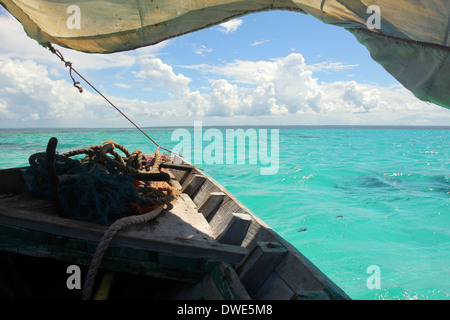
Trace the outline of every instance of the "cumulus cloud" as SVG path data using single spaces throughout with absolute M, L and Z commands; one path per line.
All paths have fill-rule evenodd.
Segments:
M 205 65 L 191 66 L 204 73 L 215 74 L 227 78 L 213 81 L 209 95 L 211 102 L 211 106 L 207 113 L 209 115 L 221 116 L 244 115 L 261 115 L 295 113 L 300 110 L 309 111 L 319 109 L 318 103 L 321 93 L 319 86 L 311 71 L 307 67 L 302 54 L 292 54 L 287 57 L 265 61 L 237 61 L 221 66 L 211 66 Z M 245 86 L 238 86 L 237 84 L 251 85 L 251 87 Z
M 221 65 L 211 65 L 203 64 L 184 67 L 199 71 L 210 78 L 211 83 L 209 92 L 202 95 L 209 103 L 203 103 L 200 109 L 202 115 L 223 117 L 242 116 L 270 116 L 315 114 L 330 115 L 352 115 L 353 122 L 367 114 L 366 120 L 370 120 L 390 123 L 405 115 L 405 112 L 421 112 L 425 111 L 442 113 L 446 111 L 439 107 L 419 100 L 403 87 L 391 88 L 359 83 L 355 81 L 344 81 L 328 83 L 320 83 L 314 75 L 315 72 L 326 71 L 330 72 L 356 67 L 356 65 L 347 65 L 337 62 L 308 65 L 302 55 L 298 53 L 293 53 L 287 56 L 269 60 L 255 61 L 245 61 L 239 60 Z
M 155 86 L 171 89 L 175 94 L 181 94 L 189 91 L 188 85 L 193 80 L 181 74 L 176 74 L 171 66 L 163 63 L 161 59 L 157 58 L 145 58 L 137 60 L 140 67 L 140 71 L 136 72 L 135 75 L 136 77 L 145 79 Z
M 233 19 L 219 25 L 219 31 L 220 31 L 227 34 L 235 32 L 243 23 L 243 20 L 241 19 Z
M 155 101 L 109 96 L 127 115 L 134 119 L 175 119 L 209 117 L 232 119 L 243 117 L 250 119 L 264 118 L 269 119 L 308 119 L 314 115 L 321 115 L 329 119 L 334 116 L 348 123 L 394 123 L 400 119 L 427 111 L 431 118 L 417 119 L 416 124 L 425 124 L 432 119 L 433 114 L 442 114 L 442 119 L 450 118 L 447 110 L 419 100 L 403 87 L 388 88 L 349 81 L 320 83 L 301 54 L 294 53 L 287 56 L 267 61 L 236 61 L 219 66 L 199 65 L 190 67 L 210 76 L 210 85 L 201 91 L 191 87 L 192 79 L 180 73 L 176 73 L 172 67 L 158 58 L 141 58 L 136 61 L 140 69 L 133 73 L 134 77 L 149 83 L 155 88 L 160 87 L 167 89 L 173 93 L 169 100 Z M 67 79 L 53 79 L 49 67 L 30 60 L 8 59 L 0 62 L 0 124 L 10 123 L 36 123 L 40 121 L 67 122 L 72 124 L 87 121 L 117 121 L 121 117 L 97 95 L 86 91 L 81 95 Z
M 86 90 L 81 94 L 69 81 L 60 79 L 52 79 L 47 66 L 28 60 L 19 60 L 9 59 L 0 63 L 0 127 L 35 127 L 43 123 L 49 126 L 106 126 L 113 123 L 120 125 L 129 124 L 109 104 L 98 95 Z M 168 101 L 148 101 L 108 95 L 109 99 L 131 118 L 142 124 L 149 124 L 153 121 L 173 117 L 179 117 L 188 114 L 183 100 L 190 95 L 194 105 L 204 97 L 199 96 L 195 97 L 195 93 L 189 92 L 179 98 Z M 176 81 L 182 82 L 181 88 L 186 85 L 183 77 L 175 77 L 171 79 L 171 70 L 167 67 L 168 79 L 167 86 L 175 85 L 174 90 L 181 87 Z
M 2 98 L 2 106 L 0 116 L 0 120 L 7 120 L 36 121 L 42 119 L 50 119 L 54 120 L 63 119 L 80 119 L 94 115 L 92 110 L 86 110 L 85 106 L 90 105 L 94 106 L 99 105 L 99 98 L 88 92 L 82 95 L 69 83 L 63 80 L 53 80 L 49 77 L 49 73 L 47 67 L 36 63 L 30 60 L 22 61 L 9 59 L 0 63 L 0 95 Z

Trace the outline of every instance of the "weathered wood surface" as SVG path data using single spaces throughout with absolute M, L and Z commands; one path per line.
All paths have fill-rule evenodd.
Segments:
M 54 212 L 52 203 L 48 200 L 38 198 L 26 193 L 16 194 L 11 193 L 7 194 L 0 194 L 0 206 L 11 208 L 24 210 L 34 212 L 39 212 L 43 214 L 56 215 Z
M 245 248 L 218 243 L 214 241 L 208 241 L 195 239 L 187 237 L 180 237 L 171 233 L 164 235 L 155 235 L 150 232 L 124 229 L 118 232 L 112 241 L 110 245 L 120 246 L 149 251 L 152 251 L 188 257 L 200 257 L 231 262 L 235 262 L 239 261 L 246 255 L 247 251 Z M 0 224 L 62 236 L 94 242 L 98 243 L 106 230 L 105 226 L 68 219 L 11 208 L 0 206 Z
M 173 202 L 171 207 L 164 211 L 153 221 L 137 226 L 132 226 L 119 232 L 112 241 L 110 250 L 104 261 L 117 271 L 130 265 L 129 257 L 111 255 L 111 251 L 138 257 L 132 269 L 155 276 L 179 278 L 183 277 L 198 284 L 201 278 L 203 283 L 196 288 L 211 287 L 213 278 L 194 271 L 196 261 L 207 259 L 239 264 L 237 269 L 240 279 L 253 299 L 348 299 L 347 295 L 296 249 L 277 234 L 233 196 L 229 191 L 192 165 L 184 163 L 178 160 L 177 165 L 164 165 L 165 169 L 181 194 L 179 198 Z M 84 245 L 88 247 L 78 257 L 86 264 L 107 227 L 58 217 L 54 213 L 50 202 L 41 200 L 22 193 L 22 188 L 8 189 L 8 182 L 2 181 L 0 185 L 0 227 L 7 231 L 2 237 L 5 249 L 14 251 L 14 241 L 22 241 L 20 250 L 27 250 L 25 242 L 37 237 L 51 237 L 43 242 L 38 241 L 33 250 L 49 256 L 59 253 L 59 257 L 69 257 L 73 252 L 70 245 L 61 247 L 64 243 L 72 244 L 77 248 Z M 19 170 L 1 170 L 0 178 L 5 177 L 10 183 L 21 179 Z M 192 268 L 188 273 L 178 272 L 177 259 L 188 259 L 180 263 Z M 4 235 L 9 233 L 22 234 L 25 239 L 19 240 Z M 163 258 L 163 262 L 148 257 L 153 254 Z M 272 248 L 268 243 L 276 243 Z M 171 261 L 175 259 L 175 266 Z
M 210 226 L 202 214 L 197 211 L 195 206 L 189 196 L 183 193 L 176 199 L 172 203 L 172 207 L 164 211 L 155 219 L 146 224 L 127 227 L 128 231 L 135 230 L 133 231 L 145 232 L 155 237 L 162 236 L 175 236 L 179 238 L 201 240 L 213 241 L 214 239 Z
M 255 248 L 237 268 L 238 274 L 242 282 L 251 296 L 255 294 L 258 290 L 265 282 L 284 257 L 288 254 L 288 250 L 278 242 L 258 242 Z
M 203 203 L 199 204 L 199 208 L 198 211 L 203 214 L 203 216 L 207 219 L 208 219 L 210 215 L 215 213 L 218 209 L 222 203 L 226 195 L 222 192 L 211 192 L 208 198 L 205 199 Z
M 189 287 L 185 286 L 175 294 L 173 298 L 177 300 L 250 300 L 250 297 L 235 271 L 232 267 L 222 262 L 209 262 L 213 267 L 208 270 L 209 272 L 198 283 Z
M 196 194 L 202 185 L 206 180 L 206 176 L 198 174 L 194 174 L 184 186 L 183 184 L 182 192 L 186 193 L 189 197 L 194 198 Z
M 166 236 L 173 235 L 179 238 L 203 240 L 214 240 L 210 226 L 202 214 L 197 211 L 195 206 L 190 198 L 185 194 L 181 194 L 176 200 L 172 202 L 172 207 L 162 212 L 155 220 L 145 224 L 141 224 L 133 226 L 129 226 L 126 230 L 140 232 L 146 232 L 155 237 L 160 236 Z M 39 213 L 43 215 L 57 216 L 53 209 L 52 204 L 47 200 L 34 197 L 28 194 L 20 194 L 18 195 L 10 194 L 0 195 L 0 205 L 5 208 L 18 209 L 26 211 Z
M 252 219 L 250 215 L 245 213 L 233 213 L 231 221 L 223 232 L 217 239 L 218 242 L 230 244 L 235 245 L 241 245 L 246 235 Z
M 117 271 L 146 276 L 150 276 L 159 278 L 176 280 L 185 282 L 196 283 L 204 276 L 205 272 L 201 269 L 203 258 L 189 258 L 149 251 L 114 244 L 110 245 L 103 258 L 101 263 L 100 268 L 107 270 Z M 94 241 L 88 241 L 84 239 L 61 236 L 46 232 L 13 227 L 0 224 L 0 251 L 41 258 L 49 258 L 67 263 L 86 266 L 90 264 L 93 255 L 97 247 L 98 243 Z M 51 284 L 51 274 L 49 281 Z
M 165 168 L 173 170 L 191 171 L 192 169 L 196 168 L 195 166 L 187 164 L 181 164 L 165 163 L 161 163 L 160 166 L 160 168 Z

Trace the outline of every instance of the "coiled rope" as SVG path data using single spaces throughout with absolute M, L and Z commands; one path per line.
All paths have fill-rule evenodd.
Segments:
M 49 154 L 55 152 L 57 139 L 51 138 L 54 144 L 53 152 L 36 153 L 29 157 L 30 168 L 25 172 L 28 176 L 27 183 L 29 190 L 35 195 L 45 197 L 52 196 L 53 202 L 61 216 L 94 223 L 109 224 L 109 220 L 114 220 L 120 216 L 138 213 L 143 214 L 155 208 L 152 207 L 168 204 L 174 200 L 179 194 L 169 174 L 162 172 L 159 167 L 163 160 L 158 148 L 156 151 L 152 161 L 147 160 L 144 167 L 145 156 L 141 150 L 136 150 L 131 154 L 124 146 L 107 139 L 104 144 L 71 151 L 51 157 L 50 164 L 54 163 L 55 178 L 51 181 L 46 159 Z M 124 159 L 114 150 L 116 147 L 129 157 Z M 74 160 L 69 157 L 86 154 L 84 159 Z

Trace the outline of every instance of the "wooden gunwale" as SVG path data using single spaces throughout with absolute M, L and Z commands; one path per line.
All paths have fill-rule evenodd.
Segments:
M 133 273 L 197 283 L 197 287 L 211 288 L 212 274 L 205 267 L 208 261 L 219 261 L 226 264 L 216 270 L 232 270 L 235 287 L 240 287 L 235 298 L 272 299 L 308 299 L 312 298 L 349 299 L 347 295 L 295 248 L 276 233 L 228 191 L 197 167 L 176 156 L 172 163 L 165 163 L 160 166 L 170 174 L 181 192 L 179 203 L 172 208 L 164 210 L 162 216 L 143 226 L 134 226 L 118 232 L 105 256 L 102 267 Z M 86 264 L 107 227 L 59 217 L 54 215 L 48 203 L 40 201 L 23 202 L 12 200 L 23 193 L 23 179 L 20 173 L 24 168 L 0 170 L 0 243 L 0 250 L 25 254 L 49 257 Z M 181 291 L 179 296 L 192 296 L 194 291 Z M 64 243 L 71 245 L 61 250 Z M 41 237 L 41 242 L 35 240 Z M 275 253 L 277 258 L 271 258 Z M 76 253 L 77 257 L 70 256 Z

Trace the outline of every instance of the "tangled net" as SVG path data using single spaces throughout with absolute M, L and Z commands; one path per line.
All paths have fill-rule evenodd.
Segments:
M 59 200 L 63 209 L 68 216 L 77 220 L 107 225 L 122 217 L 137 214 L 143 214 L 153 210 L 158 206 L 171 203 L 178 195 L 178 191 L 174 186 L 169 176 L 162 171 L 159 167 L 162 162 L 168 161 L 165 155 L 156 150 L 153 157 L 146 158 L 141 150 L 136 150 L 131 154 L 124 146 L 108 139 L 103 145 L 98 145 L 83 149 L 75 150 L 55 156 L 55 169 L 59 178 L 58 193 Z M 24 178 L 30 192 L 38 196 L 49 198 L 51 194 L 51 188 L 46 163 L 46 153 L 37 153 L 29 157 L 30 168 L 24 172 Z M 71 159 L 71 157 L 85 154 L 84 159 Z M 121 156 L 115 149 L 122 151 L 126 157 Z

